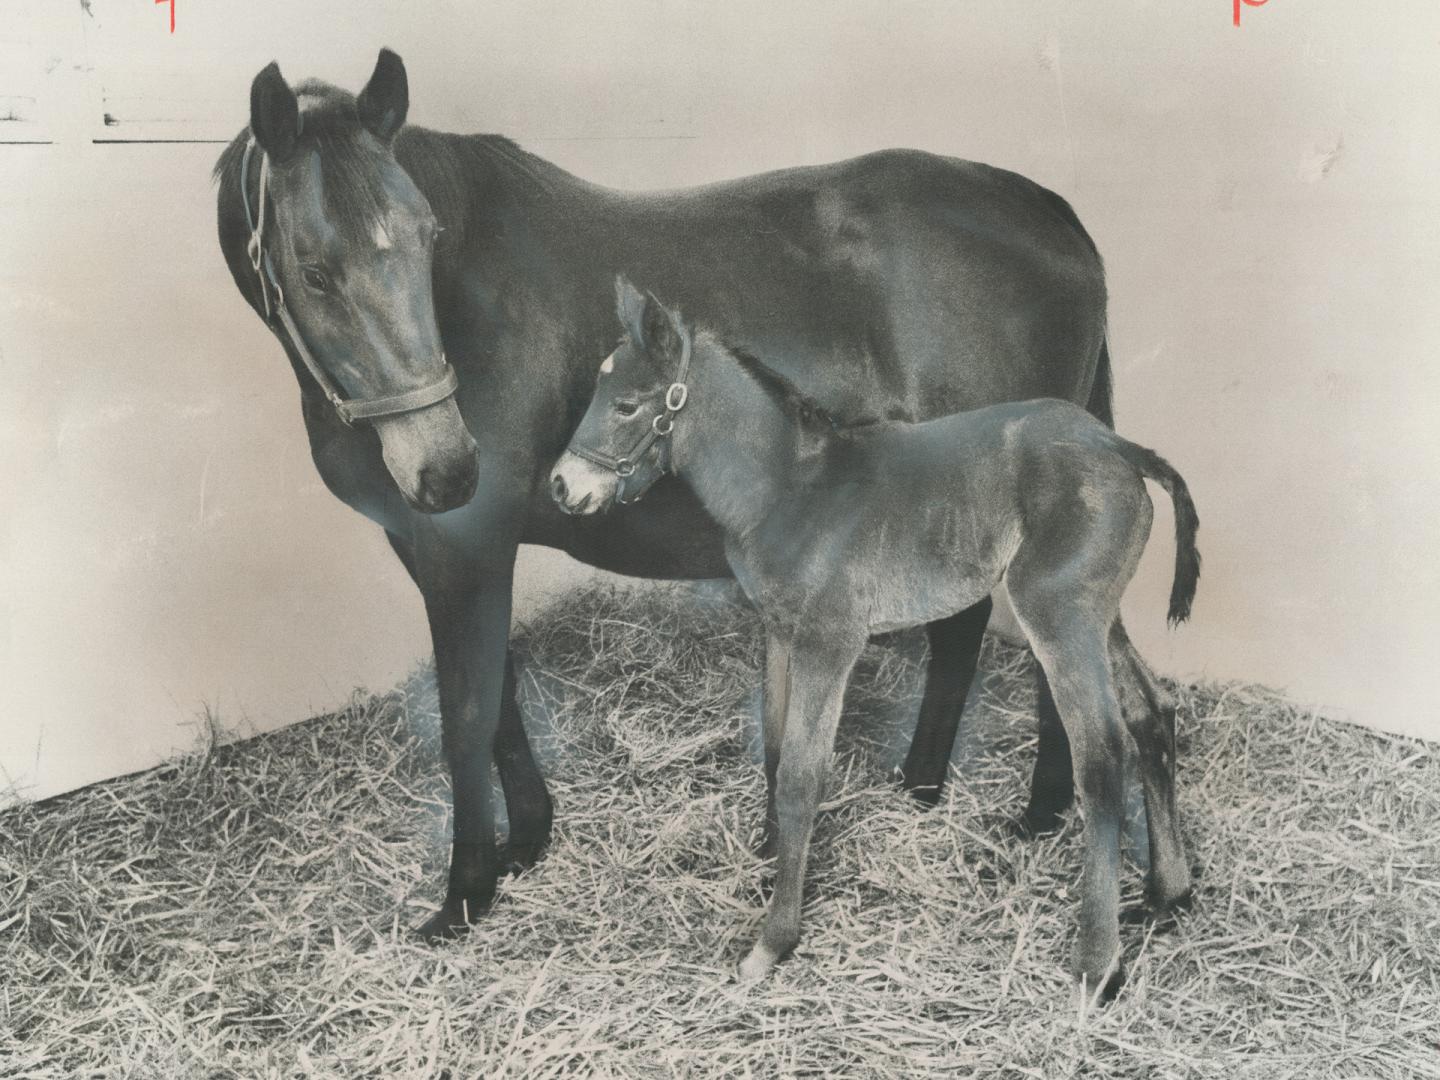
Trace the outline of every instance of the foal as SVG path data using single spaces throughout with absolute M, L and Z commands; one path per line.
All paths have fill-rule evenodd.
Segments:
M 553 494 L 565 510 L 579 515 L 637 499 L 667 470 L 684 479 L 725 533 L 727 557 L 742 588 L 760 611 L 767 634 L 764 719 L 769 835 L 778 837 L 777 880 L 761 935 L 739 968 L 742 979 L 760 978 L 797 943 L 806 855 L 849 673 L 871 634 L 943 618 L 987 597 L 1002 578 L 1007 582 L 1015 614 L 1050 682 L 1073 750 L 1075 777 L 1085 811 L 1085 854 L 1079 932 L 1071 967 L 1084 992 L 1109 997 L 1122 982 L 1118 925 L 1122 768 L 1127 730 L 1137 746 L 1149 826 L 1148 903 L 1160 911 L 1187 900 L 1191 881 L 1174 808 L 1174 707 L 1120 625 L 1119 605 L 1148 537 L 1153 512 L 1143 479 L 1157 480 L 1174 503 L 1178 550 L 1168 617 L 1172 624 L 1187 619 L 1199 572 L 1195 510 L 1183 479 L 1156 454 L 1124 440 L 1075 405 L 1050 399 L 996 406 L 915 424 L 892 422 L 840 425 L 780 374 L 668 310 L 621 278 L 616 293 L 626 340 L 601 366 L 594 399 L 552 477 Z

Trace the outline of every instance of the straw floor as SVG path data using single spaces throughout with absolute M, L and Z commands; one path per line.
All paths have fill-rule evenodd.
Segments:
M 58 1080 L 85 1077 L 169 1078 L 671 1076 L 851 1076 L 1440 1078 L 1440 748 L 1324 720 L 1254 686 L 1181 687 L 1181 810 L 1198 882 L 1195 908 L 1170 928 L 1123 926 L 1131 979 L 1114 1005 L 1082 1016 L 1073 1009 L 1064 963 L 1074 926 L 1080 819 L 1052 839 L 1023 842 L 1005 828 L 1020 811 L 1033 750 L 1028 654 L 991 642 L 956 777 L 936 810 L 921 812 L 889 782 L 920 681 L 921 639 L 906 634 L 872 646 L 854 683 L 815 849 L 803 944 L 766 984 L 740 988 L 729 977 L 758 923 L 767 868 L 754 857 L 764 790 L 753 752 L 758 649 L 752 616 L 713 594 L 680 588 L 584 591 L 540 616 L 523 632 L 524 696 L 558 809 L 554 843 L 540 866 L 505 883 L 492 915 L 464 942 L 430 949 L 408 934 L 440 897 L 449 801 L 436 748 L 433 686 L 423 671 L 401 690 L 262 738 L 205 749 L 165 767 L 0 815 L 0 1076 Z M 1124 902 L 1138 903 L 1141 875 L 1129 868 Z

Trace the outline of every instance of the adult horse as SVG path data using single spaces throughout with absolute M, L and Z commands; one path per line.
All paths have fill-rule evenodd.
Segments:
M 994 402 L 1048 396 L 1074 400 L 1110 422 L 1103 269 L 1093 244 L 1064 200 L 1012 172 L 911 151 L 887 151 L 828 166 L 791 169 L 689 190 L 630 195 L 587 183 L 495 136 L 461 136 L 405 126 L 409 87 L 401 58 L 385 49 L 358 97 L 313 80 L 292 89 L 273 63 L 252 82 L 250 123 L 217 162 L 219 241 L 238 289 L 278 336 L 295 370 L 314 462 L 330 492 L 381 525 L 423 596 L 435 650 L 445 757 L 453 779 L 453 843 L 445 903 L 420 930 L 427 938 L 455 934 L 489 906 L 501 870 L 535 861 L 549 834 L 552 805 L 520 724 L 508 639 L 514 559 L 521 541 L 556 547 L 593 566 L 649 578 L 728 576 L 719 531 L 683 484 L 664 480 L 642 504 L 590 519 L 563 516 L 548 494 L 548 472 L 589 402 L 596 376 L 592 362 L 615 343 L 611 285 L 618 270 L 655 287 L 743 350 L 786 359 L 786 373 L 838 415 L 880 414 L 917 420 Z M 926 689 L 903 780 L 924 801 L 937 798 L 990 609 L 990 601 L 927 627 L 931 651 Z M 1068 745 L 1042 681 L 1040 754 L 1024 824 L 1049 828 L 1073 796 Z M 507 850 L 497 849 L 489 775 L 497 764 L 511 824 Z

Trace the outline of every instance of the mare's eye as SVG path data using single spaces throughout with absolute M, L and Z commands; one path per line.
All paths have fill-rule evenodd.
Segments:
M 617 400 L 614 404 L 615 411 L 622 416 L 630 416 L 635 414 L 639 407 L 637 402 L 626 400 Z
M 307 286 L 319 292 L 327 291 L 329 284 L 327 277 L 319 268 L 312 266 L 304 266 L 301 271 L 302 278 Z

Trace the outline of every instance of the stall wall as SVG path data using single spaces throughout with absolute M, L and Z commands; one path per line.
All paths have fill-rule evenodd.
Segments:
M 497 130 L 585 177 L 622 187 L 671 187 L 902 144 L 987 161 L 1023 172 L 1069 197 L 1106 256 L 1120 429 L 1162 451 L 1188 476 L 1200 508 L 1205 569 L 1193 624 L 1172 635 L 1162 627 L 1172 548 L 1166 507 L 1126 612 L 1136 638 L 1164 671 L 1266 681 L 1333 713 L 1381 728 L 1440 738 L 1425 679 L 1440 646 L 1432 612 L 1440 603 L 1437 279 L 1440 268 L 1440 8 L 1423 0 L 1364 7 L 1339 0 L 1274 0 L 1233 22 L 1232 1 L 1054 3 L 402 4 L 177 1 L 173 35 L 166 5 L 90 0 L 20 8 L 0 51 L 10 83 L 1 86 L 0 234 L 0 491 L 6 509 L 0 539 L 0 784 L 33 798 L 148 765 L 195 740 L 202 717 L 240 731 L 276 727 L 394 681 L 427 651 L 419 601 L 377 531 L 328 496 L 309 463 L 292 375 L 271 337 L 238 298 L 217 252 L 209 171 L 219 145 L 176 140 L 226 139 L 245 124 L 249 78 L 272 58 L 293 78 L 314 75 L 358 89 L 383 43 L 408 60 L 415 122 L 455 130 Z M 572 563 L 526 553 L 521 608 L 572 578 Z

